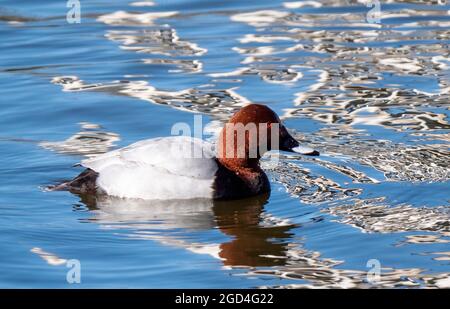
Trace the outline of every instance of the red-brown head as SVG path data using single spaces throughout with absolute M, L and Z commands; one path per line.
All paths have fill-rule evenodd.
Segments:
M 301 153 L 307 155 L 318 155 L 318 152 L 308 148 L 300 147 L 299 143 L 290 135 L 275 112 L 265 105 L 255 104 L 250 104 L 235 113 L 220 133 L 217 145 L 218 149 L 218 158 L 225 166 L 246 167 L 254 167 L 258 166 L 259 160 L 266 151 L 275 150 L 280 150 Z

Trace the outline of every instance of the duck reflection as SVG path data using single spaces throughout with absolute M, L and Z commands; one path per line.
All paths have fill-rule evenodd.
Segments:
M 293 233 L 290 231 L 298 225 L 288 224 L 270 215 L 264 211 L 264 205 L 268 202 L 269 194 L 241 200 L 230 201 L 192 200 L 150 201 L 118 198 L 107 196 L 80 196 L 82 203 L 86 205 L 93 215 L 87 221 L 99 224 L 107 228 L 132 230 L 135 237 L 155 240 L 164 244 L 181 247 L 196 253 L 206 253 L 222 260 L 224 266 L 278 266 L 287 264 L 287 254 L 288 244 L 292 242 Z M 208 241 L 202 241 L 198 242 L 192 239 L 200 234 L 199 238 L 217 229 L 227 238 L 219 237 L 219 243 L 212 243 Z

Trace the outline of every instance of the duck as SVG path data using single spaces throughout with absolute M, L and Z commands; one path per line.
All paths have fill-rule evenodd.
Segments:
M 266 105 L 258 104 L 250 104 L 243 107 L 232 116 L 222 129 L 215 144 L 191 136 L 177 136 L 159 137 L 140 141 L 125 147 L 83 160 L 80 165 L 86 169 L 75 178 L 54 187 L 54 190 L 66 190 L 79 195 L 92 194 L 107 195 L 122 198 L 129 198 L 149 200 L 171 200 L 202 199 L 225 200 L 240 199 L 270 193 L 270 181 L 260 165 L 260 159 L 266 152 L 274 150 L 299 153 L 303 155 L 318 156 L 319 152 L 311 148 L 302 146 L 288 131 L 276 113 Z

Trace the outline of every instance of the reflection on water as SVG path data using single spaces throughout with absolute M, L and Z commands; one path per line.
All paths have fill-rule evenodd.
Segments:
M 449 275 L 432 276 L 423 273 L 422 269 L 383 269 L 380 280 L 374 285 L 367 281 L 367 272 L 362 271 L 336 268 L 342 261 L 323 258 L 319 252 L 309 251 L 303 248 L 301 243 L 296 243 L 294 230 L 300 226 L 271 216 L 265 212 L 264 207 L 268 200 L 268 195 L 236 201 L 186 200 L 158 201 L 149 201 L 101 196 L 81 196 L 81 202 L 87 206 L 92 214 L 86 221 L 99 225 L 104 229 L 116 230 L 125 229 L 127 237 L 158 242 L 166 246 L 181 248 L 197 254 L 207 254 L 216 259 L 220 259 L 224 266 L 248 268 L 247 276 L 273 276 L 294 279 L 310 283 L 293 284 L 285 287 L 362 288 L 376 287 L 381 288 L 406 287 L 416 287 L 425 284 L 430 287 L 449 287 Z M 439 216 L 425 215 L 416 209 L 414 213 L 405 213 L 408 207 L 399 207 L 383 216 L 384 208 L 365 205 L 365 207 L 350 208 L 366 224 L 372 219 L 374 227 L 382 227 L 386 229 L 377 232 L 399 232 L 390 229 L 388 225 L 417 230 L 432 230 L 432 219 L 439 220 Z M 200 232 L 216 228 L 228 238 L 219 242 L 197 241 Z M 429 235 L 416 235 L 407 237 L 410 243 L 449 242 Z M 436 261 L 447 261 L 448 252 L 434 252 Z M 448 231 L 442 236 L 450 236 L 448 232 L 449 221 L 440 220 L 442 228 Z M 254 269 L 254 267 L 272 267 L 272 269 Z M 339 207 L 334 207 L 332 212 L 339 211 Z M 47 260 L 50 255 L 46 254 L 42 257 Z M 436 213 L 442 210 L 438 209 L 429 212 Z
M 61 153 L 68 154 L 73 154 L 91 156 L 95 156 L 106 152 L 110 150 L 120 138 L 118 134 L 103 131 L 99 125 L 90 123 L 80 123 L 81 127 L 83 130 L 63 141 L 53 142 L 46 141 L 38 143 L 41 147 Z
M 14 258 L 6 271 L 18 286 L 27 285 L 14 265 L 19 256 L 37 278 L 50 276 L 52 270 L 33 265 L 38 261 L 54 268 L 75 255 L 96 266 L 89 269 L 93 286 L 135 282 L 137 286 L 200 287 L 331 287 L 336 288 L 449 287 L 450 196 L 449 132 L 450 88 L 450 6 L 422 0 L 382 1 L 380 23 L 368 23 L 365 0 L 281 1 L 162 1 L 131 1 L 127 3 L 91 3 L 84 5 L 81 25 L 67 25 L 64 11 L 47 1 L 25 4 L 26 10 L 8 0 L 0 5 L 0 18 L 5 36 L 5 48 L 0 52 L 3 106 L 0 142 L 8 146 L 0 149 L 5 158 L 0 168 L 8 182 L 0 185 L 5 201 L 5 229 L 15 233 L 3 233 L 6 254 Z M 93 156 L 144 138 L 168 135 L 172 123 L 191 120 L 185 111 L 204 114 L 209 122 L 204 133 L 215 133 L 235 110 L 251 102 L 267 103 L 280 115 L 297 139 L 321 151 L 321 157 L 303 158 L 281 153 L 278 166 L 263 158 L 263 165 L 272 180 L 272 196 L 231 202 L 196 201 L 145 201 L 83 196 L 72 212 L 67 208 L 78 196 L 42 193 L 38 187 L 80 172 L 68 168 L 86 156 Z M 381 280 L 375 284 L 367 282 L 367 260 L 379 259 L 382 266 Z M 67 248 L 59 244 L 67 242 L 63 235 L 68 227 L 77 231 L 77 241 Z M 104 269 L 117 269 L 122 275 L 112 284 Z M 125 259 L 109 254 L 113 251 L 130 253 Z M 20 219 L 23 227 L 39 226 L 16 231 Z M 17 243 L 24 245 L 19 254 L 15 248 Z M 96 250 L 77 250 L 80 245 Z M 42 211 L 29 210 L 31 203 Z
M 125 50 L 132 51 L 139 53 L 148 54 L 170 56 L 174 57 L 179 56 L 200 56 L 206 53 L 206 49 L 198 47 L 196 44 L 180 40 L 175 29 L 167 28 L 161 28 L 163 29 L 151 30 L 147 30 L 135 31 L 131 30 L 125 31 L 110 31 L 105 36 L 108 40 L 116 41 L 122 44 L 120 48 Z
M 132 231 L 129 237 L 157 241 L 165 245 L 180 247 L 201 254 L 208 254 L 221 260 L 224 266 L 244 266 L 251 267 L 285 265 L 287 261 L 287 255 L 288 247 L 292 245 L 291 239 L 293 234 L 289 231 L 297 226 L 271 217 L 264 213 L 264 206 L 267 202 L 269 196 L 264 195 L 258 197 L 235 201 L 190 200 L 152 201 L 133 199 L 125 199 L 103 196 L 82 196 L 81 200 L 94 214 L 86 221 L 98 224 L 103 228 L 112 229 L 125 229 Z M 195 240 L 195 232 L 207 231 L 212 228 L 216 228 L 228 238 L 220 243 L 202 243 Z M 183 233 L 179 233 L 180 230 L 187 233 L 194 232 L 190 239 Z
M 210 114 L 214 114 L 217 116 L 231 114 L 250 101 L 236 93 L 233 88 L 220 90 L 202 89 L 185 89 L 178 91 L 169 91 L 159 90 L 151 86 L 145 81 L 117 81 L 106 84 L 86 84 L 81 80 L 76 77 L 70 76 L 56 77 L 51 82 L 62 85 L 65 91 L 104 91 L 119 95 L 125 95 L 154 103 L 166 105 L 186 111 L 193 112 L 200 112 Z

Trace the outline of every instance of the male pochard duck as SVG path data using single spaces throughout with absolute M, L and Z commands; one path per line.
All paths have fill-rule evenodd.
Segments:
M 244 107 L 232 116 L 219 135 L 215 152 L 211 144 L 200 139 L 183 136 L 176 136 L 143 140 L 126 147 L 103 154 L 80 162 L 87 169 L 71 181 L 54 188 L 60 190 L 67 190 L 79 194 L 105 194 L 124 198 L 157 199 L 190 199 L 194 198 L 237 199 L 270 192 L 270 183 L 264 171 L 260 168 L 259 161 L 264 152 L 277 149 L 290 152 L 297 152 L 307 155 L 318 155 L 317 151 L 301 146 L 288 132 L 275 112 L 266 106 L 258 104 L 251 104 Z M 235 127 L 227 127 L 231 124 L 256 125 L 265 124 L 265 133 L 260 130 L 244 132 L 244 138 L 239 138 Z M 278 144 L 273 147 L 271 138 L 273 133 L 278 133 Z M 189 149 L 190 153 L 202 155 L 187 156 L 181 151 L 172 151 L 176 149 Z M 267 139 L 265 149 L 258 146 L 262 139 Z M 274 127 L 278 132 L 271 132 Z M 231 146 L 234 151 L 229 151 Z

